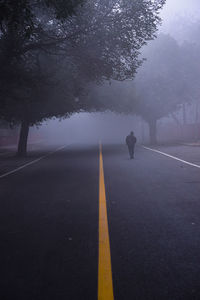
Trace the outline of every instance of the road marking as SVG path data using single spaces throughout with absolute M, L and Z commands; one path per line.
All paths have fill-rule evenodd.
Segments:
M 59 151 L 65 148 L 66 146 L 67 145 L 63 146 L 58 148 L 54 151 L 49 152 L 48 154 L 40 157 L 34 160 L 19 167 L 3 174 L 1 176 L 0 174 L 0 179 L 3 178 L 7 177 L 7 176 L 17 172 L 24 168 L 29 166 L 40 161 L 41 160 Z
M 105 187 L 104 176 L 103 163 L 102 148 L 100 144 L 99 172 L 99 248 L 98 271 L 98 300 L 114 300 L 113 286 L 112 277 L 111 261 L 110 246 L 109 235 L 108 224 L 107 211 L 106 200 Z
M 200 165 L 195 164 L 181 159 L 177 157 L 170 155 L 164 152 L 159 151 L 155 149 L 143 146 L 143 148 L 149 150 L 160 154 L 168 157 L 181 162 L 194 167 L 199 168 L 200 168 Z

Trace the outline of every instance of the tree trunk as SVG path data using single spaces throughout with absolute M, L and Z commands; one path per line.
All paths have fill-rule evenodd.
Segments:
M 195 108 L 195 140 L 198 141 L 199 139 L 199 135 L 200 137 L 199 132 L 199 125 L 198 127 L 199 123 L 198 125 L 199 115 L 199 105 L 198 101 L 196 101 Z
M 157 120 L 156 119 L 148 121 L 149 129 L 150 144 L 152 145 L 156 145 L 157 143 Z
M 181 124 L 181 123 L 173 111 L 171 114 L 171 116 L 174 120 L 177 125 L 180 126 Z
M 197 100 L 195 106 L 196 106 L 195 109 L 195 123 L 198 124 L 199 118 L 199 103 Z
M 187 123 L 187 118 L 186 109 L 186 105 L 184 102 L 182 107 L 183 109 L 183 124 L 186 125 Z
M 20 136 L 19 138 L 18 147 L 17 156 L 23 157 L 27 155 L 27 145 L 29 129 L 29 122 L 26 120 L 25 120 L 21 122 Z

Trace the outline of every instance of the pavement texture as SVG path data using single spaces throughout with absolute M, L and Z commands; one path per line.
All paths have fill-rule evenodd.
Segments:
M 0 180 L 0 236 L 1 240 L 0 255 L 1 274 L 0 289 L 0 299 L 58 300 L 69 299 L 97 300 L 98 264 L 98 207 L 99 171 L 99 150 L 97 146 L 70 146 L 42 160 Z M 134 160 L 129 159 L 126 145 L 103 145 L 103 156 L 106 193 L 114 294 L 114 300 L 200 300 L 200 169 L 193 167 L 137 146 Z M 200 165 L 200 154 L 197 147 L 175 146 L 173 147 L 160 147 L 155 149 Z M 7 165 L 1 174 L 14 166 L 9 162 L 14 158 L 6 156 Z M 35 152 L 27 161 L 48 152 L 44 150 L 40 152 Z M 17 166 L 25 162 L 17 161 Z

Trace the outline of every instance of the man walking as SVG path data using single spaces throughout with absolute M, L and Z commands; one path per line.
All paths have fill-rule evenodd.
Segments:
M 126 138 L 126 144 L 127 144 L 130 156 L 130 159 L 133 159 L 134 157 L 134 150 L 137 139 L 136 138 L 134 135 L 133 131 L 131 131 L 130 136 L 129 134 Z

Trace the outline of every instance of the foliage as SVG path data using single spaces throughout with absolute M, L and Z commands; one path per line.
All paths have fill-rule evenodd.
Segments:
M 160 35 L 157 40 L 152 42 L 148 49 L 148 53 L 146 53 L 147 60 L 139 71 L 135 82 L 135 86 L 137 95 L 134 110 L 143 117 L 146 121 L 153 119 L 157 120 L 176 110 L 180 103 L 186 101 L 187 82 L 185 78 L 183 63 L 181 55 L 181 49 L 174 39 L 167 35 Z
M 34 28 L 38 25 L 35 22 L 36 20 L 38 9 L 46 9 L 48 8 L 52 10 L 55 17 L 60 20 L 65 20 L 69 16 L 73 15 L 77 6 L 84 2 L 81 0 L 66 0 L 68 1 L 62 0 L 19 0 L 15 1 L 11 0 L 0 0 L 0 27 L 2 32 L 6 33 L 10 27 L 26 35 L 30 36 L 33 32 Z
M 66 64 L 65 74 L 67 83 L 69 76 L 77 84 L 80 82 L 80 87 L 75 87 L 79 90 L 82 89 L 82 83 L 86 84 L 92 81 L 100 82 L 103 79 L 112 79 L 122 80 L 132 77 L 142 62 L 138 57 L 140 48 L 146 41 L 154 36 L 159 21 L 158 12 L 164 2 L 163 0 L 151 1 L 126 1 L 126 3 L 118 0 L 100 1 L 88 0 L 82 8 L 76 11 L 76 17 L 66 18 L 73 10 L 71 4 L 75 8 L 80 1 L 26 1 L 20 1 L 16 2 L 8 1 L 1 1 L 1 5 L 3 12 L 0 19 L 1 21 L 2 35 L 0 40 L 1 48 L 0 54 L 2 71 L 0 78 L 2 84 L 1 94 L 6 102 L 6 112 L 10 106 L 12 112 L 20 110 L 23 105 L 24 100 L 20 100 L 19 94 L 21 93 L 26 95 L 26 102 L 33 98 L 35 85 L 33 82 L 41 82 L 39 73 L 37 79 L 37 58 L 40 53 L 47 56 L 51 63 L 51 56 L 60 56 L 56 63 Z M 12 109 L 12 97 L 15 104 L 19 103 L 20 109 L 16 110 Z M 61 23 L 56 21 L 55 16 L 62 19 Z M 62 10 L 65 15 L 61 16 L 58 10 Z M 14 95 L 18 89 L 22 91 L 16 95 Z M 49 7 L 51 10 L 43 10 L 44 7 Z M 6 115 L 7 120 L 11 115 L 11 113 Z M 68 111 L 62 111 L 65 116 Z M 82 105 L 85 110 L 87 105 Z M 43 75 L 48 73 L 43 71 Z M 30 100 L 31 104 L 35 100 Z M 53 14 L 50 12 L 53 8 Z M 27 88 L 29 91 L 27 95 Z
M 105 79 L 123 80 L 133 77 L 142 61 L 139 57 L 139 51 L 146 41 L 155 37 L 155 33 L 160 20 L 158 14 L 165 0 L 148 1 L 144 0 L 129 0 L 125 2 L 120 0 L 85 0 L 83 6 L 77 5 L 84 2 L 79 0 L 64 1 L 42 0 L 10 1 L 0 1 L 1 10 L 0 19 L 0 61 L 1 69 L 0 80 L 1 114 L 3 118 L 12 123 L 23 122 L 24 120 L 31 125 L 40 122 L 46 118 L 67 116 L 74 112 L 99 107 L 95 102 L 86 101 L 86 97 L 81 97 L 86 86 L 91 82 L 102 83 Z M 72 14 L 76 11 L 76 15 Z

